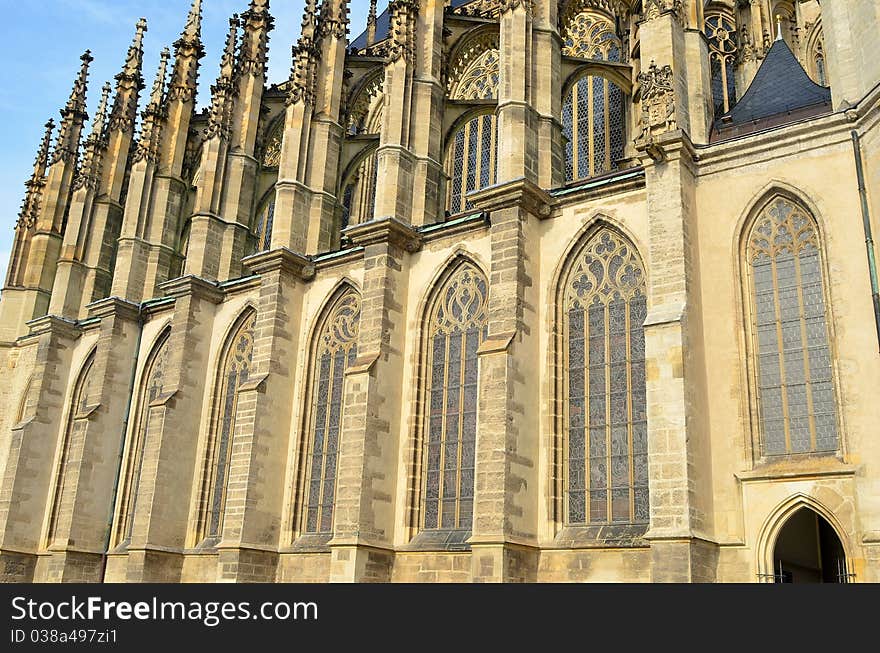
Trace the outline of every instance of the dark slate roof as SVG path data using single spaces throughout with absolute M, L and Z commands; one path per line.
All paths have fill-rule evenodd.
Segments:
M 750 87 L 734 108 L 722 117 L 716 127 L 722 131 L 729 128 L 768 120 L 773 118 L 791 114 L 803 115 L 805 108 L 831 106 L 831 90 L 817 84 L 810 78 L 784 40 L 778 39 L 774 43 L 758 71 Z
M 378 43 L 388 38 L 390 31 L 390 14 L 387 8 L 377 18 L 376 37 L 375 41 Z M 350 49 L 361 50 L 367 47 L 367 33 L 365 30 L 361 35 L 351 42 Z M 474 0 L 452 0 L 451 5 L 453 9 L 467 4 Z

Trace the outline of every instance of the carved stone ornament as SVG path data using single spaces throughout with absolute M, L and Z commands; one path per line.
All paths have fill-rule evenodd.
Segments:
M 651 21 L 657 19 L 666 14 L 671 13 L 676 20 L 682 25 L 686 25 L 686 20 L 685 9 L 683 0 L 645 0 L 643 16 L 645 21 Z
M 660 68 L 653 61 L 649 69 L 639 75 L 638 80 L 641 90 L 641 105 L 642 109 L 641 122 L 642 131 L 638 141 L 651 142 L 656 135 L 676 130 L 676 117 L 675 94 L 673 86 L 674 74 L 670 64 Z

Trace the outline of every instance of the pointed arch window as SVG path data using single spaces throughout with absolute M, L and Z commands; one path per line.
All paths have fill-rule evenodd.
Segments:
M 478 398 L 478 350 L 487 336 L 488 282 L 482 272 L 471 263 L 463 262 L 451 273 L 437 294 L 428 317 L 426 367 L 424 375 L 427 380 L 425 430 L 426 434 L 422 465 L 424 472 L 421 513 L 423 530 L 470 531 L 472 527 L 474 500 L 475 456 Z
M 150 405 L 162 395 L 170 331 L 166 331 L 155 346 L 144 369 L 133 426 L 129 439 L 125 468 L 119 495 L 119 506 L 115 530 L 114 543 L 118 545 L 130 540 L 136 497 L 139 489 L 146 441 L 150 426 Z
M 257 213 L 256 226 L 254 234 L 257 240 L 257 252 L 261 252 L 270 250 L 272 245 L 272 234 L 274 223 L 276 200 L 274 191 L 270 191 L 269 195 L 261 204 Z
M 562 111 L 563 131 L 566 141 L 565 147 L 566 161 L 566 178 L 569 182 L 584 179 L 617 170 L 625 152 L 625 95 L 622 89 L 612 81 L 599 75 L 588 74 L 581 77 L 574 83 L 564 99 Z
M 61 534 L 60 518 L 63 512 L 69 516 L 72 512 L 72 506 L 68 504 L 73 500 L 74 493 L 71 480 L 71 465 L 82 456 L 83 441 L 88 421 L 89 399 L 93 376 L 96 353 L 92 352 L 84 364 L 75 384 L 68 413 L 57 470 L 50 513 L 47 542 L 48 546 L 65 543 L 57 541 Z
M 207 460 L 200 525 L 200 539 L 218 540 L 221 536 L 227 501 L 227 491 L 232 454 L 234 429 L 238 407 L 238 396 L 241 386 L 248 380 L 252 366 L 256 312 L 251 310 L 240 319 L 239 325 L 227 342 L 221 359 L 222 363 L 217 381 L 212 425 L 207 452 Z
M 632 244 L 612 229 L 604 227 L 589 239 L 572 261 L 562 289 L 562 347 L 564 386 L 564 486 L 566 522 L 572 525 L 644 524 L 649 518 L 646 379 L 644 322 L 647 316 L 646 282 L 644 268 Z
M 378 177 L 377 147 L 372 147 L 367 149 L 360 162 L 356 164 L 354 171 L 345 182 L 342 194 L 342 216 L 341 225 L 342 229 L 371 221 L 374 218 Z
M 748 236 L 745 249 L 748 291 L 750 301 L 753 361 L 762 456 L 815 453 L 833 453 L 839 449 L 837 406 L 833 374 L 826 301 L 827 293 L 822 264 L 821 247 L 817 224 L 808 211 L 798 204 L 784 197 L 775 197 L 759 214 Z
M 469 193 L 488 187 L 496 183 L 497 175 L 497 137 L 498 123 L 494 110 L 481 112 L 466 122 L 454 135 L 450 142 L 446 166 L 449 179 L 449 189 L 447 211 L 451 216 L 471 209 L 471 203 L 466 199 Z
M 732 109 L 737 101 L 737 95 L 735 75 L 736 71 L 736 60 L 739 48 L 739 40 L 734 20 L 731 16 L 717 12 L 706 17 L 705 22 L 705 34 L 709 42 L 709 51 L 712 85 L 712 91 L 715 117 L 718 118 Z
M 475 48 L 466 54 L 467 63 L 459 77 L 454 81 L 450 95 L 452 99 L 462 101 L 487 100 L 497 100 L 500 80 L 500 52 L 497 46 L 485 48 L 481 52 L 475 49 L 479 46 L 475 43 Z
M 305 499 L 302 532 L 306 534 L 332 534 L 339 447 L 343 415 L 343 395 L 346 371 L 356 361 L 361 304 L 359 295 L 353 290 L 346 290 L 333 305 L 317 335 L 311 368 L 313 378 L 309 405 L 308 432 L 310 439 L 307 447 Z

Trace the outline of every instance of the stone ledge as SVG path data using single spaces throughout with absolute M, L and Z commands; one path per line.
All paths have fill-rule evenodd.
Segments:
M 45 316 L 26 323 L 30 330 L 29 336 L 41 336 L 47 334 L 76 339 L 81 335 L 82 330 L 76 322 L 63 318 L 55 316 Z
M 822 457 L 814 456 L 797 459 L 790 459 L 761 464 L 752 470 L 736 473 L 735 477 L 742 483 L 758 482 L 804 480 L 827 477 L 833 477 L 842 478 L 855 476 L 860 468 L 845 463 L 834 457 Z
M 244 258 L 241 262 L 256 274 L 261 275 L 272 272 L 281 271 L 290 274 L 299 279 L 306 281 L 313 279 L 315 275 L 315 267 L 313 262 L 310 258 L 294 252 L 282 246 L 282 248 L 260 253 Z
M 108 317 L 117 317 L 124 320 L 133 322 L 139 319 L 141 314 L 141 310 L 139 305 L 121 298 L 115 297 L 111 297 L 90 304 L 86 307 L 89 319 L 102 319 Z
M 414 227 L 395 218 L 384 218 L 349 227 L 343 231 L 343 235 L 347 236 L 355 246 L 364 247 L 377 244 L 391 244 L 399 247 L 410 253 L 417 253 L 422 248 L 422 237 Z
M 210 281 L 193 275 L 188 275 L 183 277 L 165 282 L 158 287 L 169 297 L 176 299 L 183 297 L 191 296 L 198 299 L 204 299 L 215 304 L 221 304 L 224 298 L 224 293 L 217 282 Z
M 512 208 L 520 208 L 541 219 L 549 219 L 552 215 L 552 209 L 553 199 L 549 193 L 525 178 L 521 178 L 488 187 L 468 194 L 467 198 L 477 211 L 492 212 L 490 211 Z

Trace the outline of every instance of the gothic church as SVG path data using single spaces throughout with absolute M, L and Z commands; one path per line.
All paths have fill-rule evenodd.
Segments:
M 350 25 L 347 0 L 308 0 L 288 82 L 269 86 L 266 77 L 272 19 L 268 0 L 253 0 L 232 18 L 219 70 L 203 61 L 202 0 L 193 0 L 180 36 L 145 82 L 142 19 L 114 85 L 105 85 L 93 117 L 85 115 L 91 56 L 87 51 L 57 128 L 50 120 L 26 189 L 0 306 L 0 580 L 21 582 L 880 582 L 880 302 L 873 235 L 880 227 L 880 5 L 874 0 L 393 0 L 385 7 L 372 0 L 367 26 Z M 197 111 L 197 78 L 211 74 L 209 109 Z

